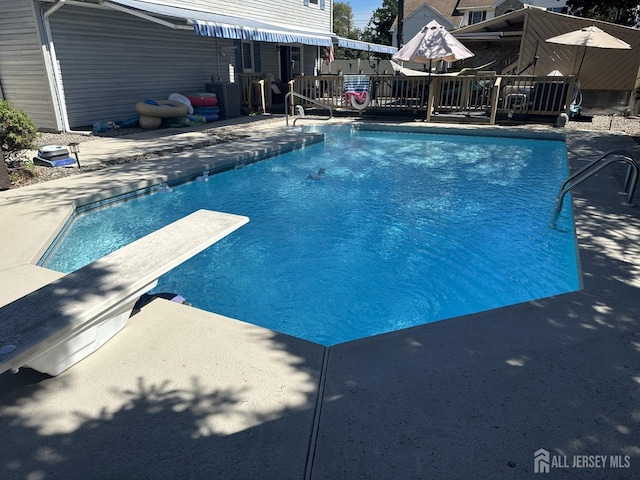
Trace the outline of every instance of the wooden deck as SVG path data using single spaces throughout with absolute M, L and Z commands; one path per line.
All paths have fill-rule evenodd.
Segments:
M 475 75 L 440 75 L 411 77 L 394 75 L 369 75 L 369 99 L 363 104 L 353 103 L 344 90 L 344 75 L 301 76 L 289 82 L 289 89 L 315 102 L 292 97 L 291 114 L 297 104 L 306 109 L 317 109 L 319 102 L 335 110 L 358 115 L 395 116 L 413 116 L 432 122 L 454 121 L 467 123 L 494 124 L 500 115 L 510 118 L 517 116 L 546 116 L 555 117 L 562 113 L 568 113 L 575 85 L 575 77 L 545 76 L 507 76 L 479 72 Z M 261 76 L 258 74 L 254 76 L 242 76 L 243 106 L 255 109 L 263 103 L 260 96 L 264 94 L 264 105 L 272 105 L 271 90 L 263 85 L 259 96 L 250 85 Z

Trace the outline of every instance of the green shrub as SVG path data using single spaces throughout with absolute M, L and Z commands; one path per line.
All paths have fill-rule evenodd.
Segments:
M 33 149 L 37 148 L 35 144 L 38 134 L 37 129 L 26 113 L 14 106 L 9 101 L 0 100 L 0 144 L 9 160 L 22 150 Z

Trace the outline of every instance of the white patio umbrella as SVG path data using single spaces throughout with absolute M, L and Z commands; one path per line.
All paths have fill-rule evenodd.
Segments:
M 583 64 L 588 47 L 607 49 L 631 49 L 631 45 L 611 35 L 597 27 L 593 26 L 589 26 L 578 30 L 546 39 L 546 42 L 567 45 L 572 45 L 584 48 L 580 64 L 576 73 L 576 77 L 578 77 Z
M 449 32 L 444 27 L 434 20 L 425 25 L 410 41 L 394 54 L 392 58 L 401 61 L 412 61 L 431 65 L 432 60 L 443 60 L 451 62 L 472 57 L 474 54 L 461 43 Z

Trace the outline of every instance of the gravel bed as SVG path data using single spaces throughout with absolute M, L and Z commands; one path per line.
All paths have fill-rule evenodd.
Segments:
M 74 168 L 54 168 L 35 166 L 29 161 L 25 162 L 23 167 L 10 169 L 12 188 L 16 188 L 72 175 L 98 170 L 114 165 L 133 162 L 159 156 L 152 152 L 146 155 L 107 162 L 102 164 L 86 166 L 80 171 Z M 591 122 L 569 121 L 564 130 L 603 131 L 618 132 L 628 134 L 640 144 L 640 117 L 634 116 L 627 117 L 616 115 L 594 115 Z M 38 145 L 67 145 L 73 142 L 81 143 L 94 141 L 101 138 L 133 135 L 147 131 L 140 128 L 126 128 L 103 133 L 86 135 L 75 133 L 41 133 L 37 141 Z M 229 142 L 239 138 L 246 138 L 247 124 L 240 124 L 201 130 L 206 135 L 204 141 L 194 146 L 177 148 L 174 153 L 185 150 Z M 517 125 L 523 128 L 552 128 L 552 123 L 528 124 Z M 260 120 L 259 124 L 282 120 L 279 118 Z M 179 133 L 168 130 L 168 134 Z M 167 155 L 166 151 L 161 155 Z
M 34 165 L 31 161 L 36 152 L 26 152 L 23 156 L 23 162 L 10 170 L 11 184 L 12 189 L 56 179 L 103 169 L 111 166 L 135 162 L 184 151 L 199 148 L 230 142 L 242 138 L 246 138 L 246 124 L 208 128 L 200 131 L 203 135 L 201 141 L 188 146 L 182 146 L 174 148 L 169 151 L 165 149 L 161 152 L 151 152 L 133 157 L 118 159 L 98 164 L 84 165 L 81 170 L 74 168 L 53 168 Z M 83 143 L 111 137 L 129 137 L 141 133 L 150 132 L 141 128 L 126 128 L 97 134 L 67 133 L 40 133 L 36 143 L 40 146 L 45 145 L 68 145 L 74 142 Z M 182 133 L 185 129 L 165 129 L 167 135 Z M 252 123 L 269 123 L 280 119 L 273 118 Z
M 82 143 L 104 138 L 123 137 L 129 137 L 133 135 L 150 132 L 150 130 L 146 130 L 139 127 L 134 128 L 121 128 L 106 132 L 85 134 L 75 133 L 41 133 L 37 143 L 40 145 L 67 145 L 73 142 Z M 242 124 L 222 126 L 216 126 L 212 124 L 211 128 L 206 128 L 198 131 L 206 135 L 215 136 L 223 136 L 240 132 L 246 131 L 248 124 Z M 170 135 L 182 133 L 191 130 L 185 127 L 180 129 L 172 128 L 163 128 L 155 131 Z M 266 118 L 252 123 L 252 125 L 269 123 L 282 120 L 275 116 L 271 118 Z M 82 128 L 78 130 L 85 131 Z
M 591 122 L 569 121 L 564 128 L 568 130 L 595 131 L 612 131 L 621 133 L 625 133 L 633 137 L 640 137 L 640 117 L 636 116 L 632 116 L 626 117 L 618 115 L 594 115 Z

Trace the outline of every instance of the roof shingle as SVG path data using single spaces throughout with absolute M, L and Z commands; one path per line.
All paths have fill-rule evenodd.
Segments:
M 422 6 L 426 4 L 427 5 L 447 19 L 454 25 L 459 26 L 461 15 L 456 12 L 457 5 L 460 0 L 405 0 L 404 5 L 404 18 L 407 18 Z M 393 25 L 397 25 L 397 18 Z M 486 2 L 488 0 L 482 0 Z

